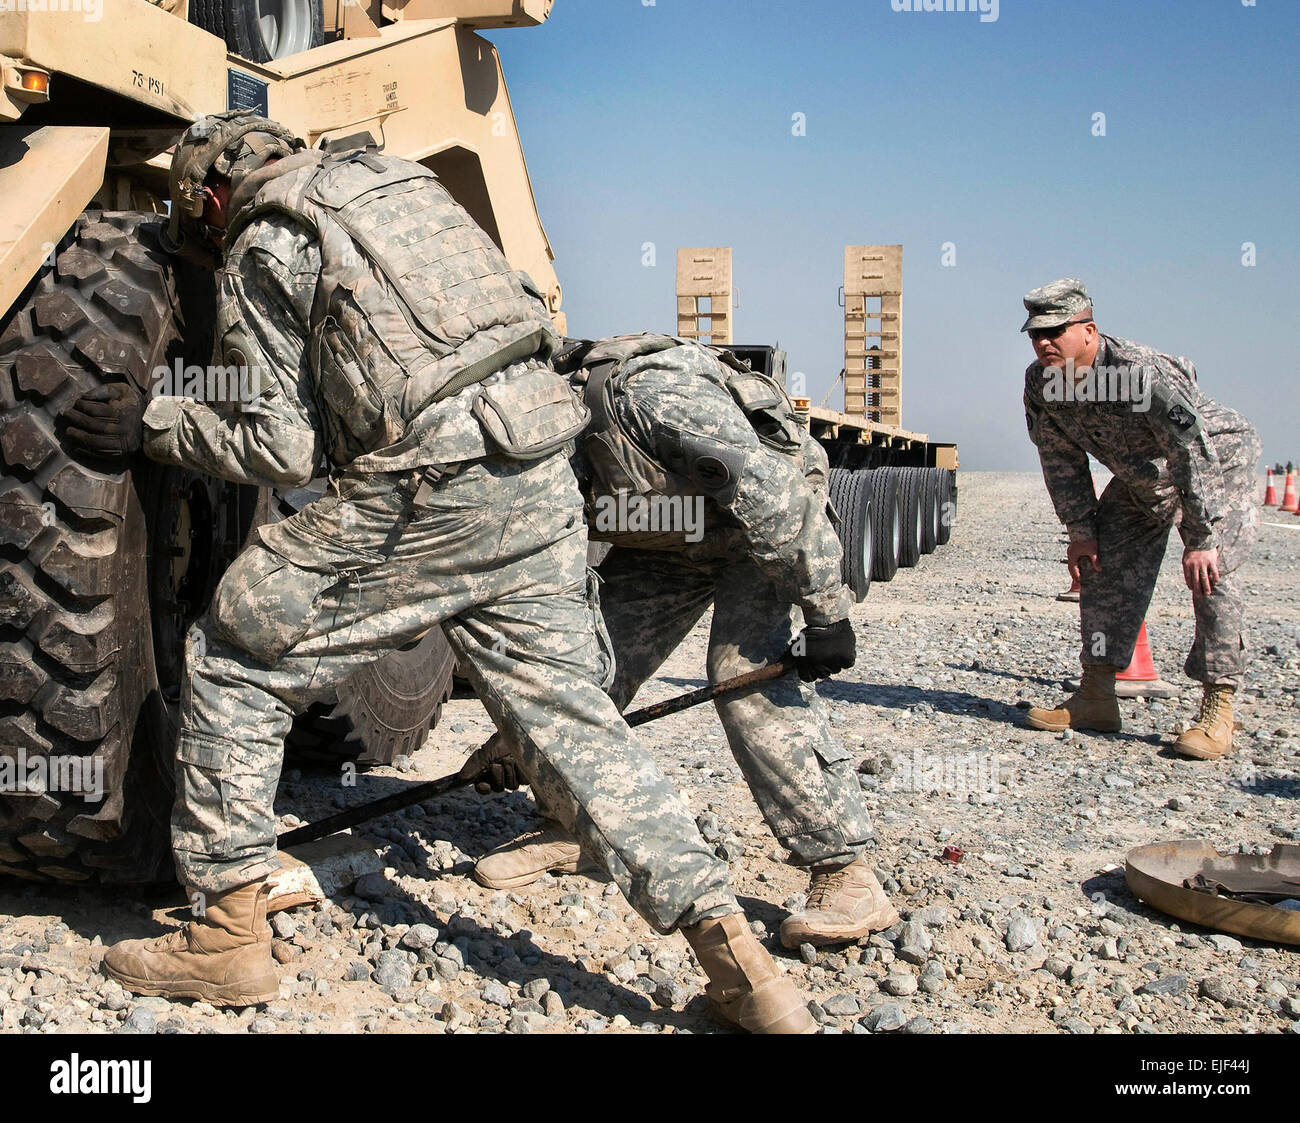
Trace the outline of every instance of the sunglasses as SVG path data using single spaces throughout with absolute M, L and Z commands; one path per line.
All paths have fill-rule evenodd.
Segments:
M 1067 321 L 1054 327 L 1035 329 L 1029 329 L 1027 333 L 1031 341 L 1056 339 L 1060 336 L 1072 325 L 1091 322 L 1090 316 Z

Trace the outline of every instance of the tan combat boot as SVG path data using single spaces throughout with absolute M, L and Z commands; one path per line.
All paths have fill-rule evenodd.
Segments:
M 583 856 L 579 844 L 559 826 L 551 825 L 539 832 L 531 833 L 500 847 L 479 859 L 475 866 L 474 877 L 482 885 L 497 890 L 515 889 L 533 883 L 548 872 L 571 874 L 594 868 Z
M 807 1001 L 796 986 L 781 974 L 772 958 L 753 935 L 743 914 L 730 914 L 718 919 L 707 920 L 682 930 L 710 981 L 706 993 L 714 1010 L 721 1018 L 747 1032 L 757 1034 L 814 1034 L 817 1028 L 807 1007 Z
M 271 954 L 271 930 L 266 919 L 268 887 L 264 879 L 209 899 L 203 916 L 162 937 L 121 941 L 109 949 L 103 958 L 103 971 L 126 988 L 141 995 L 200 999 L 219 1006 L 248 1006 L 277 999 L 280 986 Z
M 1123 726 L 1115 686 L 1116 668 L 1096 665 L 1085 665 L 1079 689 L 1058 709 L 1050 710 L 1034 707 L 1027 712 L 1027 723 L 1034 728 L 1056 732 L 1068 729 L 1104 732 L 1119 732 Z
M 1187 757 L 1210 760 L 1219 759 L 1233 750 L 1234 713 L 1231 705 L 1235 687 L 1205 684 L 1200 716 L 1197 722 L 1179 736 L 1174 745 L 1175 751 Z
M 814 867 L 804 910 L 785 919 L 780 928 L 780 939 L 786 948 L 795 949 L 804 943 L 820 946 L 851 941 L 891 927 L 900 919 L 872 871 L 860 857 L 845 867 Z

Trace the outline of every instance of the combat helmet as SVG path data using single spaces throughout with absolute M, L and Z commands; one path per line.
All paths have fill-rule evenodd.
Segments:
M 169 252 L 181 253 L 191 241 L 202 241 L 204 199 L 203 188 L 205 180 L 212 170 L 229 179 L 257 170 L 269 160 L 288 156 L 305 147 L 304 142 L 283 126 L 248 109 L 238 109 L 202 116 L 188 128 L 176 145 L 169 175 L 170 219 L 164 243 Z

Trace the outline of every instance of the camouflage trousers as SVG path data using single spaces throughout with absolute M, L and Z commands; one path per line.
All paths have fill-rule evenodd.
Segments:
M 441 625 L 494 720 L 522 745 L 525 768 L 568 796 L 574 833 L 605 865 L 633 906 L 660 932 L 739 910 L 724 865 L 700 837 L 693 817 L 599 685 L 605 661 L 596 639 L 586 568 L 586 539 L 580 494 L 564 455 L 526 464 L 495 457 L 473 463 L 417 496 L 418 473 L 342 477 L 333 492 L 267 532 L 241 554 L 223 580 L 205 624 L 206 650 L 191 649 L 189 682 L 183 696 L 172 834 L 178 874 L 187 887 L 212 894 L 260 879 L 276 867 L 274 798 L 292 715 L 328 695 L 353 671 Z
M 1167 546 L 1171 525 L 1154 518 L 1117 479 L 1103 491 L 1097 514 L 1100 573 L 1083 565 L 1080 604 L 1083 664 L 1105 664 L 1124 668 L 1130 664 L 1139 631 L 1145 618 Z M 1254 434 L 1229 449 L 1220 450 L 1224 475 L 1225 512 L 1213 523 L 1218 546 L 1220 579 L 1209 596 L 1192 593 L 1196 632 L 1184 669 L 1189 678 L 1205 683 L 1237 686 L 1246 666 L 1244 634 L 1244 599 L 1238 571 L 1249 555 L 1260 526 L 1254 470 L 1262 448 Z
M 706 670 L 713 683 L 770 665 L 782 659 L 795 633 L 795 608 L 779 598 L 768 579 L 752 563 L 721 560 L 696 561 L 674 552 L 615 547 L 599 568 L 602 615 L 617 665 L 610 693 L 619 710 L 626 710 L 640 687 L 676 649 L 712 603 L 713 611 Z M 860 855 L 873 832 L 850 756 L 831 733 L 825 702 L 794 674 L 715 702 L 732 753 L 768 826 L 796 865 L 845 865 Z M 539 803 L 551 813 L 545 790 L 537 792 Z

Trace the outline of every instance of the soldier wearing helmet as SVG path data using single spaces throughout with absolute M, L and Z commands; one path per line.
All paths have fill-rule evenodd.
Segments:
M 702 839 L 692 816 L 599 686 L 606 668 L 596 637 L 580 495 L 565 452 L 587 414 L 548 361 L 558 342 L 543 298 L 424 166 L 367 149 L 331 154 L 306 149 L 281 126 L 249 115 L 225 114 L 196 123 L 177 147 L 170 240 L 180 251 L 220 242 L 217 336 L 225 364 L 257 369 L 247 400 L 213 402 L 157 396 L 140 415 L 137 405 L 83 397 L 70 430 L 109 442 L 88 450 L 128 455 L 140 446 L 150 458 L 241 483 L 299 486 L 328 464 L 328 491 L 296 515 L 260 529 L 222 579 L 187 658 L 171 837 L 179 877 L 200 907 L 195 921 L 159 941 L 127 940 L 107 952 L 103 969 L 130 990 L 235 1005 L 269 1002 L 278 992 L 266 918 L 267 878 L 276 867 L 274 796 L 291 719 L 361 667 L 441 626 L 498 726 L 513 730 L 529 777 L 565 794 L 573 828 L 647 921 L 662 932 L 681 927 L 704 966 L 723 1017 L 756 1032 L 811 1032 L 815 1026 L 797 989 L 780 975 L 745 923 L 723 864 Z
M 211 261 L 213 247 L 220 247 L 226 222 L 232 180 L 258 170 L 268 163 L 304 149 L 304 142 L 275 122 L 258 116 L 252 110 L 235 110 L 203 117 L 188 129 L 175 151 L 169 174 L 171 214 L 163 245 L 171 252 L 197 255 L 200 261 Z

